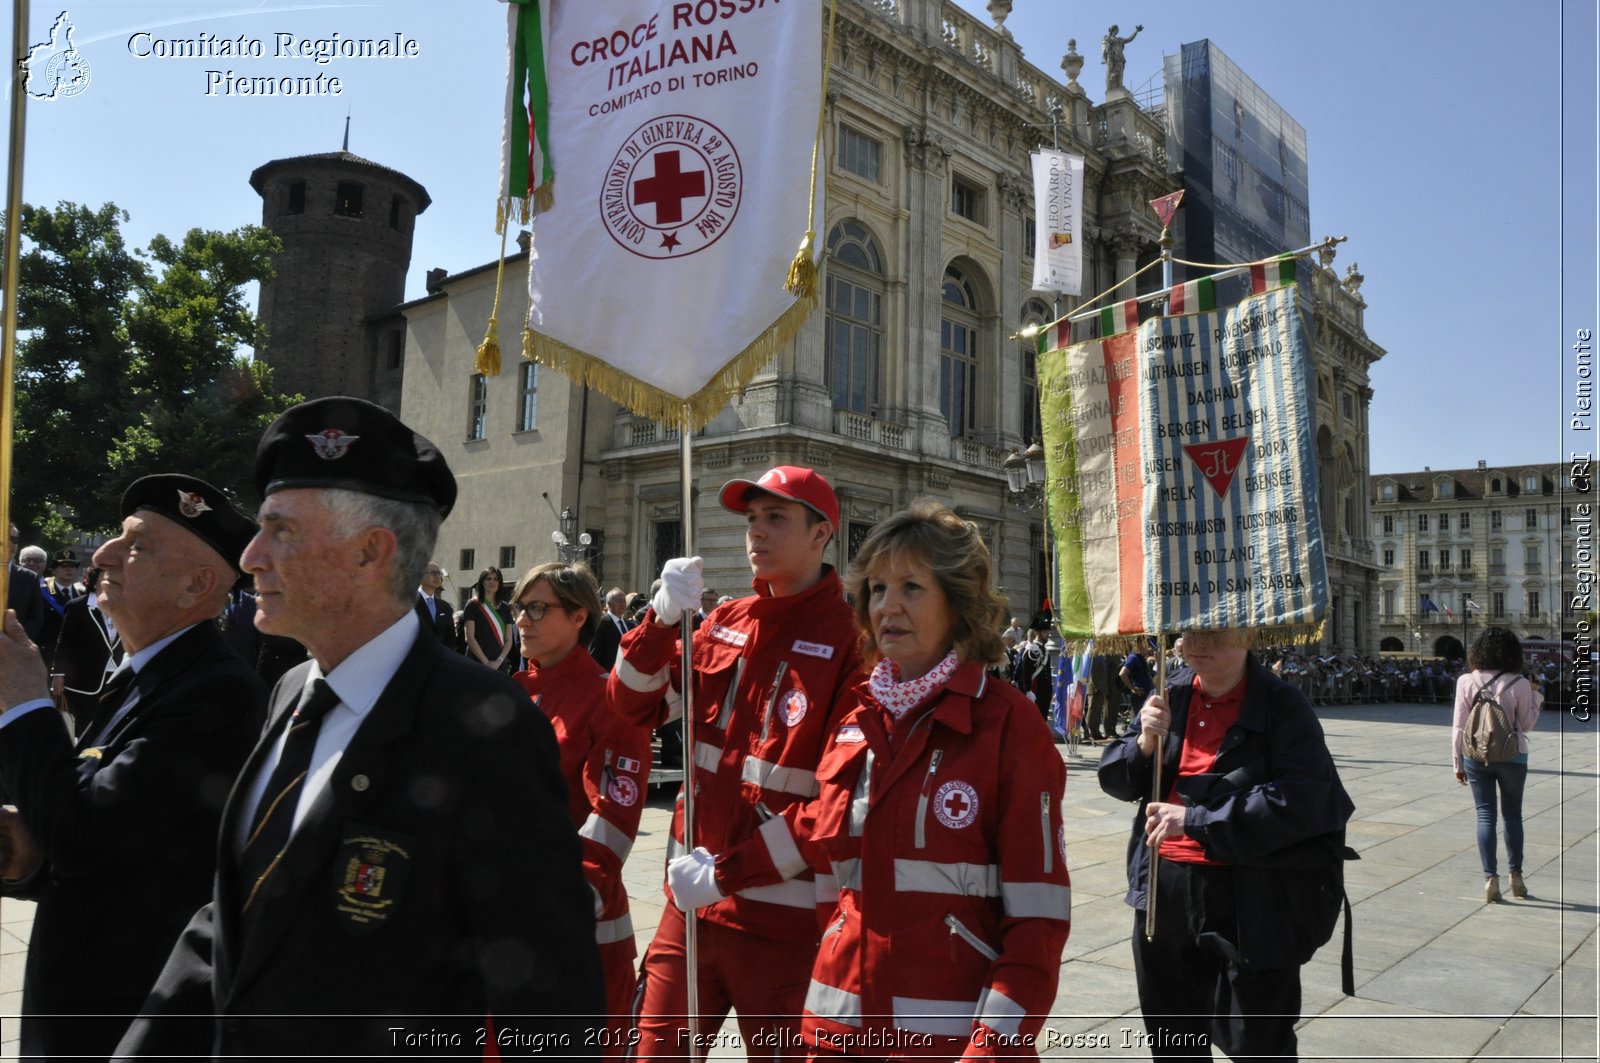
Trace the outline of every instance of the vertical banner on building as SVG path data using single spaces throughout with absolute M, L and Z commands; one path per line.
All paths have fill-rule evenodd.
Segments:
M 1082 157 L 1051 149 L 1042 149 L 1031 154 L 1035 210 L 1035 236 L 1033 290 L 1081 295 L 1082 259 L 1082 206 L 1084 161 Z
M 1308 355 L 1296 288 L 1286 287 L 1255 295 L 1226 310 L 1147 320 L 1133 331 L 1051 352 L 1039 360 L 1051 507 L 1060 546 L 1064 636 L 1125 635 L 1196 628 L 1267 627 L 1311 634 L 1327 612 L 1327 576 L 1317 499 L 1311 408 L 1304 381 Z
M 806 216 L 823 65 L 820 0 L 775 4 L 680 4 L 649 0 L 608 0 L 604 3 L 538 3 L 547 123 L 529 139 L 539 148 L 535 214 L 529 267 L 530 317 L 525 349 L 540 361 L 587 382 L 638 413 L 676 423 L 687 400 L 696 424 L 705 423 L 795 333 L 814 304 L 784 289 L 790 262 L 808 229 L 821 229 L 821 195 L 815 220 Z

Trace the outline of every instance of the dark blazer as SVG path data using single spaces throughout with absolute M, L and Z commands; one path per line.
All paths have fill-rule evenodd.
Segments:
M 39 577 L 31 571 L 13 563 L 10 567 L 7 595 L 7 608 L 14 610 L 30 639 L 38 644 L 44 623 L 44 606 L 39 584 Z
M 1237 722 L 1226 733 L 1212 769 L 1213 786 L 1186 794 L 1185 832 L 1200 842 L 1209 858 L 1234 866 L 1236 906 L 1251 917 L 1239 919 L 1238 962 L 1276 969 L 1303 963 L 1328 936 L 1312 941 L 1307 936 L 1320 923 L 1311 916 L 1335 908 L 1343 894 L 1323 872 L 1340 866 L 1344 826 L 1355 808 L 1340 780 L 1316 716 L 1300 692 L 1277 678 L 1251 655 L 1247 664 L 1248 685 Z M 1153 782 L 1153 758 L 1138 753 L 1136 726 L 1102 753 L 1097 775 L 1103 791 L 1114 797 L 1139 803 L 1128 848 L 1129 906 L 1145 909 L 1148 889 L 1149 854 L 1144 839 L 1145 811 Z M 1176 780 L 1193 686 L 1173 686 L 1167 692 L 1172 719 L 1164 751 L 1162 779 Z
M 52 658 L 52 670 L 64 676 L 66 706 L 73 716 L 75 730 L 80 734 L 85 731 L 94 712 L 106 674 L 106 664 L 114 655 L 121 660 L 120 640 L 108 633 L 103 614 L 89 607 L 90 595 L 83 595 L 68 603 Z
M 0 768 L 25 824 L 43 849 L 47 862 L 37 875 L 5 891 L 38 900 L 25 972 L 23 1054 L 108 1056 L 153 984 L 182 929 L 211 893 L 217 829 L 228 788 L 260 732 L 266 692 L 250 667 L 227 648 L 214 623 L 203 621 L 155 655 L 136 679 L 140 700 L 108 736 L 97 733 L 119 704 L 103 711 L 74 749 L 55 710 L 35 710 L 0 729 Z M 71 1013 L 121 1015 L 99 1024 Z M 36 1016 L 55 1013 L 68 1017 L 47 1021 Z
M 456 643 L 456 629 L 453 609 L 443 597 L 434 595 L 435 613 L 431 615 L 423 593 L 419 591 L 415 604 L 415 611 L 425 630 L 431 631 L 440 642 L 447 647 L 454 648 Z
M 468 1054 L 489 1012 L 500 1029 L 569 1036 L 560 1053 L 593 1053 L 582 1038 L 604 1010 L 591 895 L 581 873 L 579 840 L 569 818 L 552 727 L 512 680 L 456 655 L 419 629 L 406 657 L 343 753 L 326 789 L 316 798 L 247 916 L 240 909 L 250 887 L 238 878 L 236 842 L 251 782 L 269 759 L 308 675 L 309 663 L 287 673 L 273 692 L 268 728 L 240 775 L 224 814 L 213 902 L 195 914 L 120 1050 L 119 1056 L 215 1055 L 225 1057 L 388 1055 L 396 1051 L 390 1027 L 460 1036 Z M 526 1040 L 499 1047 L 504 1056 L 536 1054 L 538 1046 Z M 180 1016 L 216 1013 L 198 1026 Z
M 594 635 L 588 648 L 590 654 L 601 668 L 608 672 L 612 670 L 617 656 L 622 634 L 609 611 L 603 609 Z M 631 621 L 624 621 L 625 628 L 630 631 L 636 625 Z

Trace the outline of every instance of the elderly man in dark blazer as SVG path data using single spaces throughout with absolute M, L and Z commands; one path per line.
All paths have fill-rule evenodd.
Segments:
M 191 920 L 118 1054 L 126 1056 L 251 1058 L 388 1056 L 424 1048 L 427 1056 L 476 1055 L 495 1043 L 501 1056 L 595 1053 L 586 1040 L 604 1009 L 590 890 L 582 877 L 580 842 L 571 823 L 551 725 L 510 678 L 455 655 L 421 628 L 412 610 L 419 581 L 456 494 L 455 480 L 436 448 L 380 406 L 338 396 L 304 403 L 285 412 L 265 433 L 255 458 L 261 529 L 241 558 L 258 591 L 257 629 L 300 640 L 312 657 L 283 676 L 271 696 L 267 728 L 240 775 L 223 816 L 214 899 Z M 209 1015 L 199 1029 L 185 1016 Z
M 9 574 L 7 589 L 7 608 L 15 611 L 28 637 L 34 640 L 39 639 L 44 621 L 43 612 L 44 608 L 38 574 L 17 564 L 19 534 L 15 525 L 10 525 L 7 543 Z
M 43 661 L 10 617 L 0 647 L 0 774 L 16 805 L 0 815 L 0 870 L 5 892 L 35 898 L 37 905 L 24 979 L 21 1055 L 106 1059 L 141 1004 L 190 916 L 211 894 L 218 825 L 225 796 L 260 730 L 266 692 L 249 666 L 226 647 L 214 621 L 236 577 L 235 561 L 255 529 L 213 486 L 188 476 L 158 475 L 137 480 L 122 496 L 122 532 L 96 551 L 101 606 L 117 625 L 126 653 L 114 675 L 93 680 L 101 694 L 75 745 L 48 696 Z
M 428 561 L 419 585 L 415 605 L 415 610 L 424 629 L 429 631 L 444 645 L 454 648 L 456 639 L 454 612 L 447 600 L 440 594 L 445 578 L 444 570 L 435 561 Z

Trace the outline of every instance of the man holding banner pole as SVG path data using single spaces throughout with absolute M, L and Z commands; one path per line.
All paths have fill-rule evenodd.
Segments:
M 747 548 L 757 593 L 714 609 L 693 635 L 692 693 L 695 737 L 689 749 L 697 829 L 689 842 L 682 798 L 669 849 L 669 907 L 642 962 L 638 1059 L 682 1058 L 691 1046 L 709 1046 L 730 1006 L 738 1012 L 747 1057 L 754 1059 L 796 1056 L 801 1048 L 800 1018 L 819 936 L 815 913 L 819 886 L 781 815 L 787 807 L 817 795 L 816 764 L 829 733 L 832 706 L 859 666 L 855 627 L 839 576 L 822 560 L 839 518 L 837 497 L 825 479 L 811 469 L 780 465 L 755 481 L 733 480 L 720 493 L 723 507 L 745 515 Z M 699 557 L 667 561 L 647 620 L 626 635 L 609 683 L 610 703 L 624 718 L 653 723 L 663 695 L 671 708 L 685 672 L 675 665 L 682 635 L 673 628 L 696 608 L 703 585 Z M 718 883 L 745 870 L 720 866 L 717 857 L 758 834 L 765 842 L 753 856 L 781 882 L 729 892 Z M 691 969 L 697 972 L 700 1011 L 707 1024 L 691 1029 L 685 1022 Z M 686 914 L 694 912 L 698 928 L 698 963 L 689 963 Z
M 1139 996 L 1154 1059 L 1210 1058 L 1213 1043 L 1234 1059 L 1296 1057 L 1295 1025 L 1301 1008 L 1300 968 L 1331 935 L 1343 901 L 1344 826 L 1354 808 L 1338 777 L 1317 719 L 1303 696 L 1250 656 L 1250 631 L 1185 630 L 1185 656 L 1195 678 L 1147 698 L 1131 731 L 1105 752 L 1098 770 L 1102 789 L 1111 796 L 1140 803 L 1130 848 L 1128 904 L 1136 908 L 1132 941 Z M 1165 903 L 1161 921 L 1147 936 L 1147 910 L 1158 889 Z M 1159 801 L 1149 799 L 1154 773 L 1172 780 Z

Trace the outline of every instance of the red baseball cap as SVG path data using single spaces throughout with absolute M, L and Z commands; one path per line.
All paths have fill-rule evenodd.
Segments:
M 834 490 L 823 476 L 811 469 L 793 466 L 780 466 L 769 470 L 756 481 L 739 479 L 728 482 L 721 490 L 720 502 L 725 509 L 738 514 L 745 514 L 748 508 L 747 494 L 753 489 L 800 503 L 824 518 L 837 530 L 839 526 L 839 506 Z

